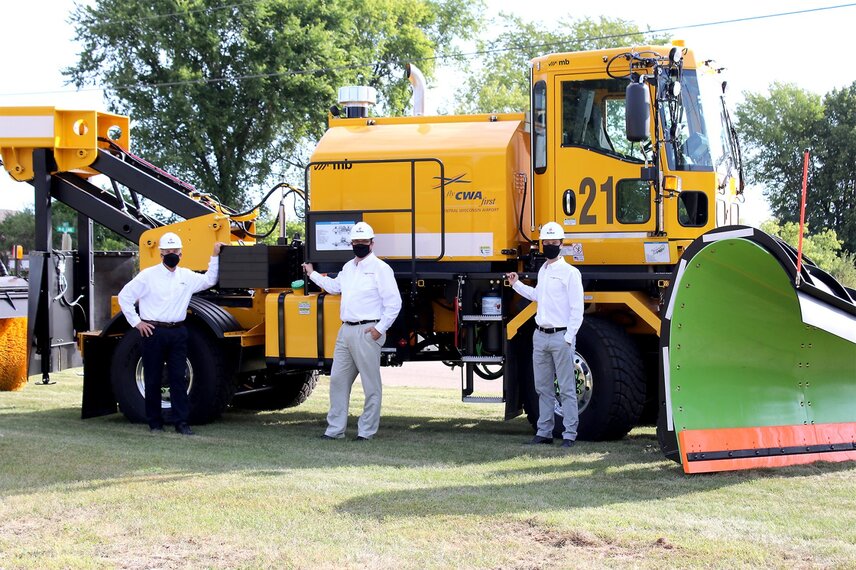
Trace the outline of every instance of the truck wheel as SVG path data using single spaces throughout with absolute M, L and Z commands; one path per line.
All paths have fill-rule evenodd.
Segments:
M 228 404 L 234 392 L 234 384 L 224 361 L 222 348 L 208 331 L 198 326 L 188 325 L 187 357 L 185 374 L 188 381 L 188 391 L 190 407 L 189 422 L 197 425 L 207 423 L 219 417 Z M 136 329 L 131 329 L 122 339 L 116 349 L 111 367 L 111 383 L 121 411 L 132 422 L 146 422 L 143 367 L 141 353 L 142 344 L 140 334 Z M 162 381 L 162 416 L 165 423 L 173 422 L 169 393 L 169 384 L 165 369 Z
M 639 423 L 644 407 L 646 391 L 645 370 L 637 345 L 622 328 L 609 321 L 597 318 L 585 318 L 576 339 L 575 372 L 580 420 L 578 431 L 578 439 L 593 441 L 620 439 Z M 557 397 L 554 431 L 554 437 L 561 438 L 563 430 L 561 407 Z
M 254 391 L 244 394 L 237 393 L 232 403 L 237 407 L 253 410 L 273 410 L 294 407 L 298 406 L 306 401 L 313 391 L 317 384 L 319 374 L 317 370 L 312 371 L 286 372 L 275 374 L 270 386 L 259 391 Z

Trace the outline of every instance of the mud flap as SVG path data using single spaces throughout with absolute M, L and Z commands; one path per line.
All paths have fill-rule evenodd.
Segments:
M 660 408 L 657 433 L 665 455 L 681 463 L 686 473 L 694 473 L 792 465 L 823 461 L 856 460 L 856 294 L 810 263 L 804 265 L 797 285 L 796 252 L 789 245 L 756 229 L 742 226 L 727 226 L 701 236 L 687 250 L 674 273 L 667 293 L 660 347 Z
M 88 335 L 84 334 L 83 338 L 84 366 L 81 418 L 85 419 L 112 414 L 118 411 L 116 398 L 111 387 L 110 374 L 113 354 L 122 336 L 99 336 L 94 334 Z

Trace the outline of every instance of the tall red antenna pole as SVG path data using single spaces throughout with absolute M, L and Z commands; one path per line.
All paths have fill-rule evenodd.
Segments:
M 804 151 L 804 162 L 801 199 L 799 236 L 798 241 L 797 272 L 796 277 L 796 285 L 799 286 L 801 278 L 801 272 L 803 240 L 805 220 L 805 215 L 807 188 L 807 175 L 809 159 L 809 150 L 807 147 Z

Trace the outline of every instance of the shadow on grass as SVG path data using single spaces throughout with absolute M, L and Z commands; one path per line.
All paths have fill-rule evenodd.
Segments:
M 339 504 L 339 511 L 370 517 L 451 514 L 485 514 L 518 512 L 539 505 L 545 510 L 665 499 L 740 483 L 749 479 L 799 477 L 854 468 L 854 464 L 819 464 L 776 470 L 759 470 L 686 477 L 678 465 L 663 458 L 652 434 L 636 431 L 623 440 L 608 442 L 581 442 L 568 453 L 557 446 L 526 446 L 532 430 L 524 418 L 506 422 L 496 419 L 385 415 L 378 436 L 370 442 L 325 441 L 320 438 L 326 424 L 326 414 L 303 409 L 258 413 L 238 411 L 226 413 L 220 421 L 196 428 L 199 435 L 191 438 L 169 433 L 151 435 L 145 425 L 131 424 L 119 414 L 81 421 L 76 406 L 29 412 L 5 412 L 0 415 L 0 496 L 32 493 L 64 486 L 89 489 L 140 482 L 237 473 L 250 477 L 323 476 L 339 468 L 368 468 L 367 478 L 379 468 L 411 469 L 423 475 L 425 470 L 473 472 L 479 483 L 430 486 L 405 490 L 369 492 Z M 352 416 L 348 424 L 354 427 L 356 418 Z

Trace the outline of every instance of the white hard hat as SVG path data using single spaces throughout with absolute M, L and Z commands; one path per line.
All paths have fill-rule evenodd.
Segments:
M 540 240 L 555 239 L 564 239 L 565 235 L 563 228 L 556 222 L 548 222 L 541 228 L 540 233 Z
M 358 239 L 369 239 L 374 238 L 374 232 L 371 226 L 364 222 L 357 222 L 351 229 L 349 237 L 351 241 Z
M 176 234 L 171 232 L 167 232 L 160 238 L 159 243 L 159 249 L 182 249 L 182 243 L 180 237 Z

